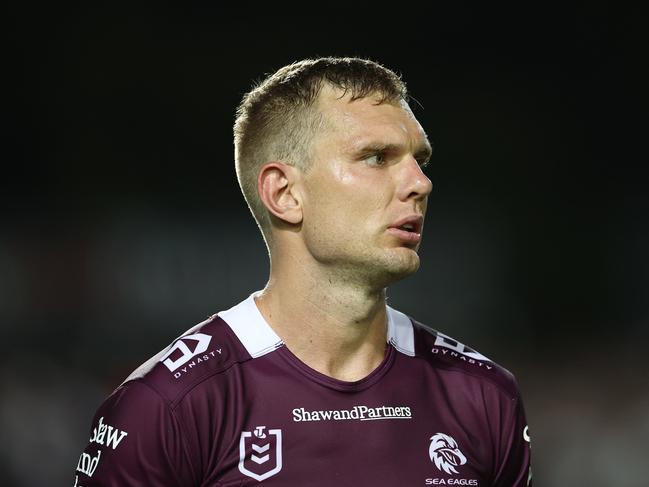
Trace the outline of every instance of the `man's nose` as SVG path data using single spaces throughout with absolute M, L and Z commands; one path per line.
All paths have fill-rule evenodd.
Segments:
M 431 193 L 433 186 L 431 181 L 424 173 L 420 164 L 414 157 L 408 155 L 408 158 L 402 161 L 404 163 L 402 167 L 403 171 L 403 183 L 399 194 L 401 200 L 414 199 L 418 200 L 425 199 Z

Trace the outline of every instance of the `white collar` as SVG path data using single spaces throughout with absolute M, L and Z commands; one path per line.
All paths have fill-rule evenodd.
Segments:
M 263 317 L 258 308 L 254 299 L 262 291 L 258 291 L 253 293 L 245 300 L 227 310 L 219 312 L 218 316 L 226 322 L 246 349 L 252 358 L 256 358 L 272 351 L 283 345 L 282 341 Z M 387 341 L 399 351 L 410 356 L 415 356 L 414 343 L 414 332 L 411 320 L 408 316 L 386 305 L 388 320 L 388 332 Z

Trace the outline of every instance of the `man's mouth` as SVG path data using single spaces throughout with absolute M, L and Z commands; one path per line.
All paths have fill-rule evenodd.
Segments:
M 407 231 L 412 232 L 416 232 L 416 225 L 413 223 L 407 223 L 405 224 L 401 225 L 397 228 Z
M 413 215 L 401 219 L 392 224 L 388 229 L 389 233 L 405 243 L 415 245 L 419 243 L 421 239 L 421 232 L 423 225 L 423 217 L 418 215 Z

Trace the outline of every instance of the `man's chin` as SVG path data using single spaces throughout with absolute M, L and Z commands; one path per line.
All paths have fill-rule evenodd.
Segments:
M 386 282 L 385 286 L 405 278 L 417 272 L 420 266 L 420 260 L 418 254 L 413 249 L 399 249 L 399 251 L 392 255 L 388 262 L 385 262 L 383 272 Z

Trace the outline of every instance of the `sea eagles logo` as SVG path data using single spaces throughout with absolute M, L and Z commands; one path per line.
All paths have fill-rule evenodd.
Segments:
M 245 475 L 255 479 L 260 482 L 274 475 L 280 471 L 282 467 L 282 435 L 280 429 L 272 429 L 265 432 L 266 426 L 257 426 L 253 432 L 243 431 L 241 434 L 239 447 L 240 451 L 239 471 Z
M 442 433 L 437 433 L 431 437 L 431 443 L 429 449 L 429 453 L 431 460 L 439 470 L 442 470 L 448 474 L 457 474 L 458 472 L 455 467 L 466 464 L 467 459 L 459 449 L 456 441 L 451 437 Z

